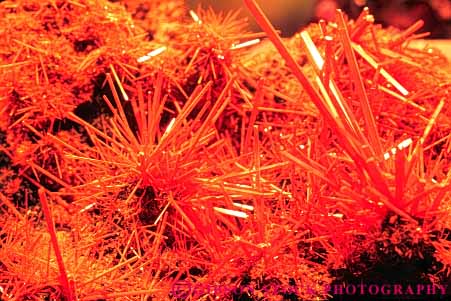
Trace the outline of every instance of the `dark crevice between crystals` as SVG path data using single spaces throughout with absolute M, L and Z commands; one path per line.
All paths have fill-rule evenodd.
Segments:
M 157 198 L 155 190 L 150 186 L 141 187 L 136 190 L 135 195 L 138 199 L 139 205 L 139 211 L 137 217 L 140 223 L 144 226 L 152 226 L 160 215 L 163 208 L 161 208 Z M 170 227 L 166 227 L 163 231 L 164 241 L 163 248 L 172 248 L 176 240 L 172 231 L 173 231 Z M 125 188 L 119 192 L 117 198 L 121 200 L 128 198 L 132 190 L 136 183 L 134 183 Z M 166 210 L 171 217 L 174 213 L 174 209 L 170 207 Z M 98 210 L 98 213 L 101 214 L 101 210 Z
M 112 113 L 108 106 L 105 102 L 103 98 L 104 95 L 111 101 L 114 103 L 113 99 L 113 95 L 111 90 L 106 81 L 106 73 L 101 73 L 93 79 L 94 88 L 91 97 L 91 99 L 84 102 L 77 106 L 78 107 L 74 110 L 74 114 L 82 119 L 87 122 L 91 124 L 94 120 L 102 115 L 112 116 Z
M 36 288 L 35 291 L 27 296 L 23 296 L 23 300 L 33 300 L 54 301 L 69 301 L 69 299 L 65 296 L 64 295 L 64 290 L 62 286 L 58 285 L 54 285 L 52 286 L 48 285 L 41 288 Z
M 449 288 L 446 297 L 440 294 L 428 295 L 424 292 L 419 294 L 400 294 L 372 295 L 366 289 L 362 295 L 359 285 L 376 285 L 380 288 L 384 285 L 388 285 L 393 289 L 394 285 L 402 285 L 405 289 L 409 284 L 415 288 L 419 285 L 433 285 L 427 274 L 439 276 L 440 280 L 439 284 L 446 284 L 451 283 L 451 278 L 441 272 L 443 265 L 434 258 L 435 249 L 431 242 L 438 239 L 438 235 L 431 233 L 429 242 L 422 239 L 414 241 L 412 237 L 414 229 L 402 217 L 390 211 L 381 224 L 381 239 L 376 241 L 373 246 L 373 250 L 369 250 L 360 254 L 358 261 L 344 269 L 331 270 L 331 275 L 336 278 L 331 285 L 348 285 L 351 293 L 341 293 L 337 291 L 333 296 L 332 300 L 348 301 L 359 300 L 372 300 L 376 298 L 380 300 L 447 300 L 451 295 Z M 356 286 L 358 293 L 352 294 L 351 284 Z M 449 230 L 443 233 L 443 237 L 448 237 Z M 396 239 L 400 243 L 393 243 L 392 239 Z M 419 220 L 420 226 L 424 220 Z
M 153 225 L 163 210 L 160 206 L 154 190 L 152 187 L 149 186 L 145 188 L 141 188 L 136 191 L 135 195 L 139 197 L 141 210 L 138 215 L 139 221 L 144 225 Z M 176 238 L 174 237 L 173 228 L 167 227 L 163 230 L 164 240 L 163 248 L 172 248 L 176 242 Z M 171 217 L 174 213 L 174 209 L 171 207 L 166 210 Z
M 105 96 L 109 99 L 114 107 L 113 95 L 111 90 L 106 81 L 106 73 L 101 73 L 92 80 L 94 87 L 90 99 L 81 103 L 75 108 L 73 112 L 76 116 L 93 125 L 94 120 L 102 116 L 112 116 L 113 114 L 103 98 Z M 93 147 L 93 144 L 88 135 L 85 128 L 81 125 L 67 118 L 48 120 L 36 126 L 36 130 L 43 132 L 49 132 L 55 134 L 61 131 L 68 131 L 72 129 L 79 133 L 81 136 L 81 142 Z M 133 112 L 130 103 L 120 99 L 127 117 L 129 123 L 132 130 L 135 132 L 137 131 L 137 125 L 136 120 L 134 120 Z M 41 139 L 31 131 L 25 130 L 26 134 L 30 140 L 34 143 Z M 11 95 L 14 99 L 19 99 L 20 97 L 16 91 L 13 91 Z M 84 41 L 85 44 L 77 45 L 81 47 L 85 45 L 90 45 L 95 42 Z M 75 88 L 72 94 L 76 95 L 80 92 Z M 11 121 L 14 122 L 22 116 L 17 116 Z M 118 90 L 117 86 L 114 87 Z
M 3 182 L 0 182 L 0 191 L 4 190 L 8 184 L 18 180 L 19 178 L 20 182 L 19 187 L 16 192 L 9 195 L 12 202 L 17 206 L 21 208 L 26 208 L 34 206 L 39 203 L 38 195 L 37 191 L 38 191 L 37 187 L 27 179 L 20 175 L 20 171 L 18 166 L 13 166 L 13 163 L 10 157 L 4 152 L 0 150 L 0 168 L 6 172 L 8 170 L 12 171 L 11 175 L 5 178 Z M 3 148 L 7 149 L 9 146 L 6 140 L 6 132 L 1 130 L 0 130 L 0 144 Z
M 168 102 L 164 105 L 167 109 L 168 110 L 163 110 L 160 120 L 160 130 L 164 131 L 167 127 L 173 118 L 177 117 L 176 116 L 173 112 L 177 112 L 176 106 L 175 106 L 173 102 Z
M 160 213 L 159 205 L 155 198 L 156 197 L 154 189 L 149 186 L 144 188 L 138 188 L 135 194 L 140 200 L 141 210 L 138 215 L 140 222 L 144 225 L 150 225 L 154 223 Z
M 303 241 L 302 241 L 300 242 L 299 242 L 297 247 L 301 254 L 305 256 L 305 258 L 311 261 L 320 264 L 324 264 L 327 257 L 327 250 L 323 247 L 321 243 L 317 242 L 309 242 L 307 243 Z M 313 234 L 311 237 L 306 237 L 306 239 L 311 238 L 313 238 Z
M 74 49 L 75 51 L 80 53 L 83 52 L 89 52 L 97 48 L 99 48 L 95 39 L 84 39 L 82 40 L 76 40 L 73 44 Z
M 191 267 L 188 272 L 184 272 L 179 275 L 180 272 L 175 271 L 169 274 L 168 277 L 174 279 L 179 276 L 178 280 L 170 289 L 169 296 L 170 300 L 175 301 L 182 301 L 186 300 L 192 294 L 199 290 L 199 288 L 204 288 L 200 283 L 197 287 L 195 283 L 188 282 L 187 278 L 197 277 L 201 277 L 206 275 L 206 271 L 201 269 L 197 267 Z M 164 274 L 161 276 L 165 276 Z
M 146 40 L 149 41 L 153 41 L 155 37 L 154 38 L 155 34 L 153 31 L 149 30 L 147 31 Z
M 101 116 L 112 116 L 113 114 L 103 98 L 104 94 L 114 104 L 112 92 L 106 81 L 106 73 L 101 73 L 92 80 L 94 87 L 90 99 L 83 102 L 74 109 L 73 113 L 78 117 L 90 124 L 93 124 L 95 120 Z M 92 147 L 94 145 L 91 140 L 84 127 L 81 125 L 68 119 L 64 119 L 54 126 L 54 131 L 74 129 L 82 136 L 82 142 Z
M 145 20 L 148 13 L 149 13 L 150 9 L 148 5 L 149 4 L 141 3 L 140 3 L 136 10 L 132 15 L 133 19 L 140 20 Z
M 11 163 L 11 159 L 3 150 L 2 152 L 2 148 L 7 149 L 8 149 L 9 145 L 7 144 L 6 137 L 6 132 L 2 130 L 0 130 L 0 168 L 9 167 L 11 166 L 12 162 Z
M 39 184 L 40 184 L 50 192 L 58 192 L 63 186 L 48 177 L 44 175 L 41 175 L 39 179 Z M 32 175 L 30 174 L 29 176 L 31 177 Z
M 12 203 L 21 208 L 26 208 L 35 206 L 40 203 L 38 195 L 38 188 L 34 184 L 24 177 L 20 177 L 20 184 L 19 188 L 12 196 Z M 17 176 L 13 176 L 12 180 L 17 178 Z
M 102 116 L 114 116 L 104 99 L 105 96 L 116 110 L 117 108 L 112 91 L 106 81 L 106 73 L 101 73 L 93 80 L 94 88 L 91 99 L 82 103 L 74 110 L 74 114 L 88 123 L 93 124 L 94 120 Z M 133 133 L 138 133 L 138 126 L 132 108 L 131 102 L 124 100 L 120 94 L 119 99 L 122 106 L 129 125 Z M 119 92 L 119 88 L 115 82 L 115 90 Z

